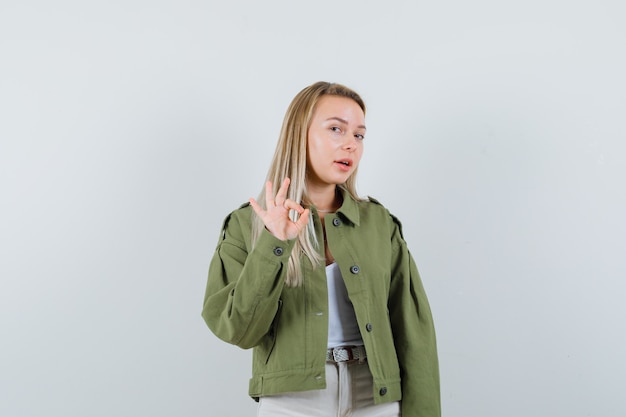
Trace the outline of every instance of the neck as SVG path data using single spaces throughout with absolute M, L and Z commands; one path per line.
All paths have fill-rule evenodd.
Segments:
M 324 188 L 311 187 L 307 190 L 311 204 L 315 206 L 318 212 L 332 212 L 339 208 L 341 201 L 340 195 L 335 184 Z

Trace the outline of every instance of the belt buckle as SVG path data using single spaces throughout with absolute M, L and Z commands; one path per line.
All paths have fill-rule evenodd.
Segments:
M 332 349 L 332 353 L 333 359 L 336 362 L 342 362 L 351 361 L 356 358 L 354 358 L 354 352 L 353 352 L 351 347 L 337 347 Z
M 345 351 L 347 353 L 345 348 L 343 347 L 336 347 L 332 349 L 333 359 L 336 362 L 342 362 L 346 360 L 344 354 Z

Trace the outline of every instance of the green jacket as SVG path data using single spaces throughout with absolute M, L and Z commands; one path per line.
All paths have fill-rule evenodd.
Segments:
M 327 348 L 328 323 L 327 318 L 328 306 L 327 283 L 324 266 L 313 268 L 307 257 L 303 257 L 304 283 L 299 287 L 288 287 L 284 284 L 288 261 L 294 241 L 280 241 L 264 229 L 253 249 L 250 240 L 253 209 L 246 204 L 233 212 L 225 219 L 219 242 L 210 266 L 202 316 L 215 335 L 227 342 L 245 348 L 253 348 L 253 368 L 248 392 L 253 398 L 290 391 L 300 391 L 325 388 L 325 356 Z M 325 214 L 325 226 L 330 250 L 339 266 L 357 317 L 374 383 L 374 401 L 380 403 L 402 400 L 402 415 L 406 417 L 440 417 L 439 371 L 434 327 L 430 308 L 414 261 L 403 238 L 400 222 L 375 200 L 355 201 L 345 193 L 343 206 L 334 214 Z M 313 208 L 313 218 L 318 241 L 323 242 L 322 226 L 317 212 Z

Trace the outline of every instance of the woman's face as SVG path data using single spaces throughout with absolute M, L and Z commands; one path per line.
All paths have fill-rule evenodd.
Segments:
M 358 104 L 352 99 L 340 96 L 324 95 L 319 99 L 313 114 L 308 132 L 307 149 L 307 178 L 309 185 L 319 186 L 343 184 L 357 168 L 363 152 L 363 141 L 366 129 L 364 119 L 364 113 Z

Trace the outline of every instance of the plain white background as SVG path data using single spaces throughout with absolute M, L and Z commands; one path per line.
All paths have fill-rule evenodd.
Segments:
M 287 104 L 300 89 L 317 80 L 339 81 L 359 91 L 368 104 L 368 135 L 360 172 L 359 193 L 376 197 L 400 218 L 429 295 L 438 330 L 444 415 L 452 417 L 598 416 L 619 417 L 626 414 L 622 391 L 626 385 L 625 280 L 626 146 L 626 8 L 620 0 L 432 1 L 145 1 L 24 1 L 0 4 L 0 415 L 13 417 L 124 416 L 255 416 L 255 403 L 246 396 L 251 354 L 215 339 L 200 317 L 207 269 L 224 215 L 260 191 Z

